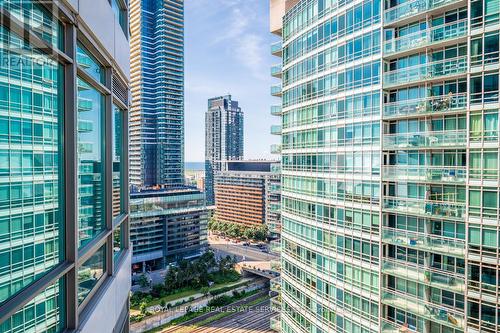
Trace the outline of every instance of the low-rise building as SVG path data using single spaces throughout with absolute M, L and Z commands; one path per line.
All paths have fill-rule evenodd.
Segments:
M 260 160 L 250 161 L 226 161 L 220 162 L 221 166 L 221 170 L 216 172 L 214 177 L 215 185 L 215 218 L 219 221 L 241 224 L 247 226 L 259 226 L 265 224 L 268 226 L 271 238 L 279 235 L 280 229 L 280 204 L 281 200 L 280 191 L 280 184 L 279 163 L 272 161 L 264 161 Z
M 205 201 L 205 194 L 196 188 L 186 187 L 181 188 L 155 189 L 131 193 L 130 205 L 131 215 L 131 241 L 133 245 L 132 268 L 134 272 L 154 270 L 163 268 L 170 263 L 183 259 L 187 259 L 201 255 L 207 246 L 207 229 L 208 211 Z

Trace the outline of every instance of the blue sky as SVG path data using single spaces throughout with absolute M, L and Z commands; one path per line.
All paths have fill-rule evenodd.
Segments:
M 277 39 L 269 33 L 269 0 L 185 0 L 185 96 L 186 134 L 185 161 L 191 162 L 204 160 L 204 114 L 207 107 L 207 99 L 213 97 L 231 93 L 234 99 L 239 101 L 245 115 L 245 158 L 269 158 L 273 157 L 269 152 L 271 143 L 277 143 L 278 137 L 269 134 L 271 124 L 277 124 L 279 119 L 270 115 L 269 110 L 271 104 L 280 102 L 277 98 L 270 96 L 270 85 L 276 81 L 270 75 L 270 65 L 279 62 L 279 58 L 270 55 L 270 44 Z

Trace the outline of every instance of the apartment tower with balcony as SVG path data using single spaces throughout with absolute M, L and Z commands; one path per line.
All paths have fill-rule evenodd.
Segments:
M 132 101 L 130 121 L 130 156 L 131 240 L 133 247 L 132 263 L 134 271 L 141 271 L 164 268 L 166 264 L 188 256 L 200 255 L 206 244 L 207 211 L 204 194 L 185 186 L 184 167 L 184 0 L 131 0 L 130 16 L 131 44 L 131 81 Z
M 7 0 L 0 3 L 0 332 L 128 332 L 128 297 L 130 285 L 130 260 L 128 216 L 128 155 L 127 148 L 129 74 L 128 3 L 122 0 L 64 1 Z
M 244 145 L 244 113 L 239 105 L 238 101 L 232 99 L 230 94 L 225 96 L 215 97 L 208 100 L 208 108 L 205 114 L 205 191 L 207 198 L 207 204 L 211 205 L 215 205 L 214 182 L 214 173 L 221 170 L 221 161 L 238 160 L 243 159 Z
M 131 185 L 138 188 L 156 186 L 178 186 L 184 184 L 184 0 L 131 0 L 131 82 L 132 100 L 130 124 L 130 169 Z
M 281 331 L 286 332 L 418 332 L 429 333 L 496 332 L 500 331 L 499 282 L 500 247 L 499 228 L 499 48 L 500 6 L 497 0 L 454 0 L 366 1 L 303 0 L 299 1 L 271 1 L 271 31 L 282 37 L 282 50 L 273 51 L 282 57 L 282 87 L 274 87 L 273 95 L 282 96 L 281 114 L 282 160 L 282 282 Z

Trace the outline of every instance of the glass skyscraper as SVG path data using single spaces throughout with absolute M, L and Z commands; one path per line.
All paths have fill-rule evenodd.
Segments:
M 129 53 L 127 23 L 128 8 L 125 1 L 72 1 L 68 3 L 28 0 L 1 0 L 0 6 L 0 332 L 57 332 L 77 329 L 82 332 L 121 332 L 128 327 L 128 296 L 131 257 L 128 242 L 128 200 L 124 188 L 128 187 L 128 157 L 127 148 Z
M 282 38 L 282 46 L 274 44 L 273 53 L 282 57 L 282 72 L 273 69 L 272 73 L 282 78 L 282 85 L 272 86 L 272 95 L 282 96 L 282 105 L 272 110 L 281 117 L 281 126 L 273 129 L 282 136 L 282 294 L 281 331 L 286 332 L 414 332 L 433 333 L 496 332 L 500 331 L 499 280 L 500 249 L 499 226 L 499 46 L 500 6 L 498 0 L 413 0 L 407 1 L 271 0 L 271 31 Z
M 132 101 L 130 124 L 130 169 L 131 185 L 141 188 L 159 185 L 174 186 L 184 185 L 184 0 L 131 0 L 131 67 L 132 77 L 131 81 Z
M 132 102 L 130 117 L 130 148 L 131 216 L 131 239 L 133 246 L 132 266 L 135 273 L 165 268 L 168 264 L 183 258 L 198 256 L 207 248 L 207 219 L 208 213 L 205 203 L 205 195 L 199 191 L 185 186 L 184 171 L 184 0 L 131 0 L 130 8 L 131 52 L 131 80 Z
M 207 199 L 208 205 L 215 205 L 214 186 L 214 173 L 221 170 L 221 161 L 238 160 L 243 159 L 244 145 L 244 113 L 239 105 L 238 101 L 232 99 L 230 94 L 225 96 L 215 97 L 208 100 L 208 108 L 205 114 L 205 191 Z

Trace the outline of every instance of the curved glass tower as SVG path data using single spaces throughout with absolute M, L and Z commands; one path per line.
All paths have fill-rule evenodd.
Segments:
M 362 1 L 303 0 L 271 2 L 271 9 L 278 10 L 283 21 L 272 31 L 282 35 L 282 88 L 274 87 L 273 94 L 282 97 L 281 121 L 282 152 L 282 298 L 281 329 L 285 332 L 419 332 L 427 333 L 498 332 L 500 323 L 499 294 L 499 135 L 498 128 L 500 7 L 498 1 L 432 0 L 391 1 L 369 0 Z
M 128 186 L 128 156 L 127 149 L 129 53 L 127 25 L 128 7 L 124 0 L 107 0 L 62 2 L 27 0 L 1 0 L 0 5 L 0 332 L 58 332 L 67 331 L 92 332 L 120 332 L 128 328 L 128 298 L 131 252 L 128 245 Z

